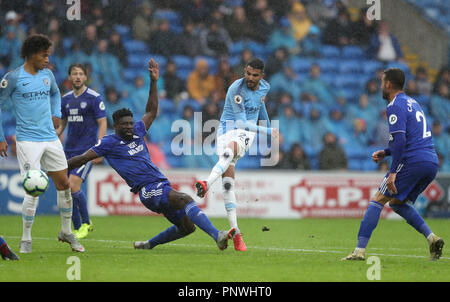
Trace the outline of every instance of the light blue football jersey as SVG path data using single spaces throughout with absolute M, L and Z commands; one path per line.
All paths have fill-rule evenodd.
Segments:
M 271 130 L 265 103 L 266 96 L 270 89 L 270 84 L 266 81 L 264 79 L 260 80 L 258 89 L 254 91 L 248 88 L 245 82 L 245 78 L 241 78 L 232 83 L 228 89 L 222 114 L 220 120 L 220 124 L 218 128 L 218 135 L 221 135 L 231 130 L 245 127 L 250 131 L 255 132 L 259 131 L 265 133 L 270 134 Z M 257 126 L 258 119 L 265 120 L 267 121 L 267 128 L 265 127 Z M 237 122 L 241 120 L 241 124 Z
M 16 117 L 16 135 L 17 141 L 52 141 L 58 139 L 52 121 L 52 115 L 61 119 L 61 99 L 60 92 L 53 74 L 50 70 L 46 68 L 38 71 L 35 76 L 25 71 L 23 65 L 6 74 L 0 82 L 0 105 L 11 99 L 13 111 Z

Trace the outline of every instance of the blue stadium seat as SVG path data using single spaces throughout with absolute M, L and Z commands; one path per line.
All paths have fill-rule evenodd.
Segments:
M 343 46 L 342 50 L 341 51 L 341 57 L 344 59 L 361 59 L 365 57 L 365 55 L 364 51 L 361 47 L 352 45 L 347 45 L 349 46 Z
M 362 66 L 361 65 L 363 73 L 367 75 L 375 76 L 376 69 L 383 68 L 383 63 L 379 62 L 381 61 L 371 60 L 366 60 L 361 62 Z
M 349 158 L 348 163 L 348 168 L 349 170 L 358 171 L 362 169 L 361 160 L 357 159 L 353 159 Z
M 341 52 L 339 47 L 331 45 L 323 45 L 321 49 L 322 55 L 325 58 L 336 58 L 340 57 L 340 52 Z
M 128 67 L 131 68 L 141 68 L 147 66 L 148 56 L 149 55 L 138 53 L 132 53 L 128 55 Z
M 233 56 L 240 55 L 240 54 L 244 48 L 244 43 L 241 41 L 237 41 L 239 42 L 232 43 L 231 48 L 229 51 L 231 56 Z
M 180 17 L 178 13 L 176 11 L 172 10 L 163 10 L 159 9 L 155 11 L 154 15 L 155 19 L 163 19 L 169 21 L 169 24 L 179 24 L 180 22 Z
M 129 82 L 133 82 L 136 77 L 143 74 L 142 68 L 127 68 L 123 70 L 123 75 L 125 80 Z
M 176 111 L 176 107 L 175 103 L 171 100 L 165 99 L 161 99 L 163 100 L 159 100 L 159 106 L 162 112 L 169 114 L 174 114 Z
M 370 159 L 367 159 L 362 161 L 362 170 L 367 171 L 376 171 L 378 169 L 378 165 Z
M 195 113 L 196 112 L 200 112 L 201 110 L 202 109 L 200 104 L 196 101 L 192 99 L 186 99 L 188 100 L 183 100 L 178 103 L 178 116 L 182 116 L 182 113 L 184 109 L 184 107 L 188 105 L 192 107 Z
M 295 72 L 303 72 L 308 73 L 312 63 L 312 60 L 298 57 L 295 57 L 290 60 L 289 65 Z
M 352 73 L 352 74 L 361 72 L 362 60 L 358 60 L 351 59 L 347 60 L 340 60 L 339 63 L 339 72 L 342 73 Z
M 338 61 L 334 59 L 320 59 L 315 62 L 319 65 L 319 66 L 322 72 L 333 72 L 337 73 L 339 65 L 338 66 Z
M 147 53 L 149 52 L 147 44 L 145 42 L 137 40 L 131 40 L 126 43 L 124 43 L 124 46 L 129 54 L 136 53 Z
M 131 31 L 129 27 L 125 25 L 117 24 L 116 23 L 113 27 L 113 29 L 117 32 L 118 32 L 122 39 L 125 37 L 130 37 L 131 35 Z
M 182 55 L 176 55 L 172 57 L 171 56 L 171 60 L 177 65 L 177 69 L 192 69 L 193 67 L 193 61 L 191 57 Z
M 335 78 L 335 82 L 337 87 L 340 88 L 344 88 L 342 89 L 348 88 L 359 89 L 360 87 L 360 83 L 357 79 L 358 76 L 356 74 L 356 76 L 352 74 L 342 74 L 336 77 Z
M 192 71 L 191 69 L 177 69 L 177 76 L 181 78 L 184 81 L 186 81 L 189 75 Z

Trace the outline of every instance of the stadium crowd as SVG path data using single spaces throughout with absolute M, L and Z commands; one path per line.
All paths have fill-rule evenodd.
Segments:
M 434 143 L 441 161 L 440 171 L 450 172 L 450 103 L 449 99 L 450 77 L 448 66 L 443 66 L 435 80 L 431 81 L 426 69 L 421 66 L 411 72 L 403 57 L 402 49 L 396 37 L 391 33 L 387 22 L 368 20 L 363 9 L 356 20 L 352 18 L 344 0 L 227 0 L 81 1 L 81 20 L 68 20 L 66 14 L 68 7 L 64 1 L 34 0 L 12 1 L 1 1 L 0 76 L 24 63 L 19 55 L 22 41 L 30 33 L 45 33 L 54 43 L 50 66 L 58 82 L 62 95 L 71 89 L 66 75 L 70 63 L 78 62 L 86 64 L 88 72 L 88 86 L 102 94 L 107 110 L 108 126 L 112 132 L 112 112 L 125 106 L 133 110 L 136 119 L 140 119 L 144 112 L 148 94 L 149 80 L 145 67 L 149 57 L 153 57 L 162 67 L 162 76 L 158 82 L 160 111 L 149 132 L 148 142 L 153 162 L 163 168 L 211 168 L 217 159 L 215 155 L 191 155 L 175 156 L 171 151 L 173 138 L 179 133 L 171 132 L 172 121 L 180 119 L 188 121 L 192 131 L 202 131 L 194 123 L 195 112 L 201 111 L 203 123 L 212 119 L 218 120 L 228 86 L 243 75 L 243 65 L 254 55 L 266 61 L 265 78 L 272 86 L 266 102 L 270 118 L 279 121 L 281 150 L 278 165 L 270 168 L 312 170 L 322 169 L 387 170 L 387 161 L 377 165 L 369 159 L 373 150 L 387 146 L 389 137 L 385 112 L 386 102 L 381 98 L 380 83 L 383 70 L 388 67 L 401 67 L 407 74 L 406 93 L 419 101 L 432 128 Z M 10 143 L 14 141 L 15 117 L 8 113 L 11 103 L 6 103 L 2 109 L 4 128 Z M 246 155 L 236 168 L 258 168 L 261 155 L 253 156 Z M 205 138 L 208 134 L 196 133 Z

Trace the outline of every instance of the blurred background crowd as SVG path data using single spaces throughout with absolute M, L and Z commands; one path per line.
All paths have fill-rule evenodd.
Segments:
M 173 121 L 181 119 L 188 121 L 192 132 L 205 138 L 209 133 L 201 133 L 201 127 L 194 127 L 194 112 L 202 112 L 202 122 L 220 118 L 227 89 L 232 82 L 243 76 L 244 63 L 255 55 L 265 61 L 265 78 L 271 85 L 270 93 L 265 101 L 271 120 L 278 120 L 281 135 L 279 163 L 273 168 L 311 170 L 342 169 L 360 171 L 386 170 L 390 162 L 374 163 L 369 158 L 373 151 L 387 146 L 389 137 L 385 111 L 386 103 L 381 96 L 380 83 L 383 69 L 400 66 L 407 74 L 406 93 L 419 101 L 432 128 L 435 146 L 440 158 L 440 171 L 450 172 L 450 112 L 449 91 L 450 77 L 448 64 L 436 70 L 425 64 L 412 64 L 387 22 L 368 20 L 366 10 L 351 7 L 343 0 L 147 0 L 141 1 L 81 0 L 81 20 L 67 20 L 67 1 L 33 0 L 1 1 L 0 76 L 24 63 L 19 55 L 22 42 L 27 35 L 34 33 L 46 33 L 54 43 L 49 68 L 53 71 L 63 95 L 72 89 L 67 77 L 69 64 L 76 62 L 87 64 L 88 85 L 102 95 L 107 110 L 108 132 L 112 132 L 112 113 L 123 106 L 132 109 L 136 120 L 142 117 L 147 99 L 149 83 L 146 64 L 151 56 L 160 64 L 161 74 L 159 82 L 160 111 L 148 134 L 148 142 L 153 162 L 163 168 L 211 168 L 217 160 L 216 155 L 174 155 L 172 151 L 173 138 L 179 134 L 180 129 L 170 129 Z M 14 148 L 15 118 L 11 113 L 11 103 L 2 104 L 3 125 L 11 147 L 9 159 L 0 161 L 2 166 L 14 163 Z M 450 29 L 440 14 L 450 16 L 448 1 L 433 0 L 435 11 L 426 13 L 439 26 Z M 250 154 L 240 160 L 237 169 L 260 169 L 261 151 L 255 143 Z M 422 1 L 407 0 L 420 7 Z

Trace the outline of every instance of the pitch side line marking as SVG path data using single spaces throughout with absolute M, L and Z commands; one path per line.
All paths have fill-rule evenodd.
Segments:
M 250 249 L 265 250 L 285 252 L 292 252 L 315 253 L 344 254 L 340 251 L 324 250 L 319 250 L 296 248 L 284 248 L 266 247 L 250 246 L 246 246 Z M 368 253 L 367 256 L 373 255 L 376 256 L 399 257 L 414 258 L 424 258 L 428 259 L 428 256 L 414 255 L 389 254 L 377 253 Z M 83 239 L 82 241 L 102 242 L 109 243 L 123 243 L 132 246 L 132 241 L 113 240 L 99 239 Z M 192 247 L 211 248 L 215 246 L 209 245 L 190 244 L 170 243 L 165 244 L 167 245 L 178 246 Z M 33 237 L 33 239 L 38 240 L 56 240 L 56 238 L 40 237 Z M 22 237 L 16 236 L 3 236 L 6 238 L 12 238 L 19 239 Z M 450 257 L 440 257 L 440 259 L 450 260 Z M 390 248 L 370 248 L 373 249 L 377 249 L 381 250 Z M 348 250 L 348 248 L 337 248 L 340 249 L 344 249 Z

